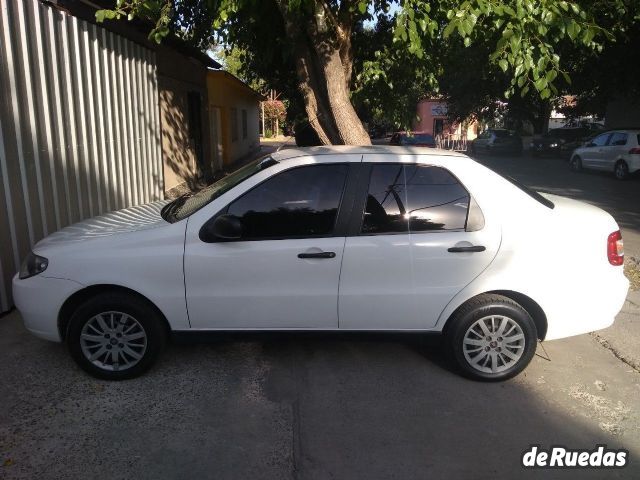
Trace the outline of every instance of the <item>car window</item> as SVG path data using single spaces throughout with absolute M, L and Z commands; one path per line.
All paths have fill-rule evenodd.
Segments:
M 329 164 L 298 167 L 280 173 L 260 184 L 230 204 L 226 213 L 238 217 L 242 224 L 243 231 L 241 240 L 248 240 L 293 237 L 307 237 L 327 235 L 332 233 L 335 224 L 347 174 L 348 165 L 343 164 Z
M 404 183 L 404 170 L 402 164 L 377 164 L 372 167 L 361 232 L 365 234 L 380 233 L 408 232 L 408 220 L 404 217 L 406 198 Z
M 612 146 L 623 146 L 627 144 L 627 139 L 628 135 L 626 133 L 620 132 L 616 132 L 611 135 L 611 139 L 609 141 L 609 145 Z
M 420 144 L 435 144 L 434 137 L 429 134 L 416 134 L 409 136 L 403 136 L 403 144 L 409 145 Z
M 608 140 L 611 135 L 610 133 L 606 133 L 606 134 L 599 135 L 594 138 L 591 142 L 594 146 L 604 146 L 606 145 Z
M 453 175 L 443 168 L 423 165 L 376 164 L 372 166 L 369 188 L 361 230 L 362 234 L 373 234 L 407 232 L 419 232 L 445 230 L 464 229 L 469 205 L 469 194 Z
M 409 232 L 419 232 L 439 230 L 449 230 L 464 229 L 469 205 L 469 194 L 453 175 L 443 168 L 430 166 L 415 165 L 411 166 L 407 165 L 405 169 L 407 198 L 407 212 L 409 219 Z

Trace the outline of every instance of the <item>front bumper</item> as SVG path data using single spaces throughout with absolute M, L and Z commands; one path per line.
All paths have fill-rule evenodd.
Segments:
M 61 342 L 61 337 L 58 328 L 58 315 L 63 304 L 72 294 L 83 288 L 82 284 L 71 280 L 48 277 L 38 275 L 25 279 L 19 279 L 17 274 L 13 279 L 13 294 L 14 302 L 23 319 L 24 325 L 30 332 L 39 337 L 50 341 Z

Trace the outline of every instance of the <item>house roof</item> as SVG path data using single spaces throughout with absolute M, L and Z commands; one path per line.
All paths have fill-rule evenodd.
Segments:
M 153 26 L 150 22 L 137 18 L 131 21 L 108 20 L 102 23 L 98 23 L 95 18 L 95 10 L 113 8 L 115 2 L 111 0 L 38 0 L 41 2 L 64 11 L 75 17 L 97 25 L 108 30 L 154 50 L 158 48 L 157 44 L 148 39 L 148 35 Z M 185 42 L 174 35 L 169 35 L 163 39 L 162 44 L 187 57 L 193 58 L 206 67 L 215 69 L 222 68 L 222 65 L 203 52 Z
M 217 78 L 225 80 L 230 82 L 239 88 L 245 90 L 249 94 L 254 96 L 260 101 L 266 100 L 266 97 L 252 88 L 246 83 L 237 77 L 230 73 L 224 70 L 217 70 L 209 69 L 207 76 L 211 78 Z

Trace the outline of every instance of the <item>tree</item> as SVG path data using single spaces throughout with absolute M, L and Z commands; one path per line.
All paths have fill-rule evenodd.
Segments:
M 560 0 L 439 0 L 303 0 L 119 0 L 113 10 L 96 12 L 97 18 L 143 17 L 156 23 L 150 35 L 158 41 L 171 32 L 189 39 L 205 39 L 215 36 L 222 42 L 253 52 L 254 60 L 264 53 L 273 60 L 274 72 L 266 71 L 265 79 L 287 76 L 296 83 L 308 120 L 323 144 L 369 144 L 370 140 L 351 102 L 353 85 L 354 57 L 353 38 L 364 21 L 373 21 L 394 6 L 392 42 L 397 43 L 396 54 L 427 67 L 423 71 L 429 71 L 432 48 L 452 37 L 459 37 L 466 48 L 479 39 L 495 39 L 483 60 L 500 68 L 509 78 L 505 94 L 509 96 L 534 92 L 544 100 L 557 93 L 556 80 L 559 76 L 568 81 L 568 74 L 554 46 L 566 40 L 592 50 L 601 49 L 607 33 L 582 5 L 604 2 L 626 11 L 631 9 L 630 0 L 584 0 L 580 2 Z M 383 65 L 387 58 L 384 54 L 370 60 L 369 71 Z M 264 70 L 268 70 L 264 61 L 260 59 Z M 381 45 L 381 52 L 390 45 Z

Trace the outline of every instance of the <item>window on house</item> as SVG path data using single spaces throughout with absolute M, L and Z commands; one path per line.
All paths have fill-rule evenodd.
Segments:
M 243 140 L 247 139 L 248 134 L 247 115 L 247 110 L 243 109 L 242 112 L 242 138 Z
M 231 141 L 233 142 L 237 141 L 239 136 L 238 127 L 238 112 L 237 108 L 231 108 L 230 112 L 231 134 Z

